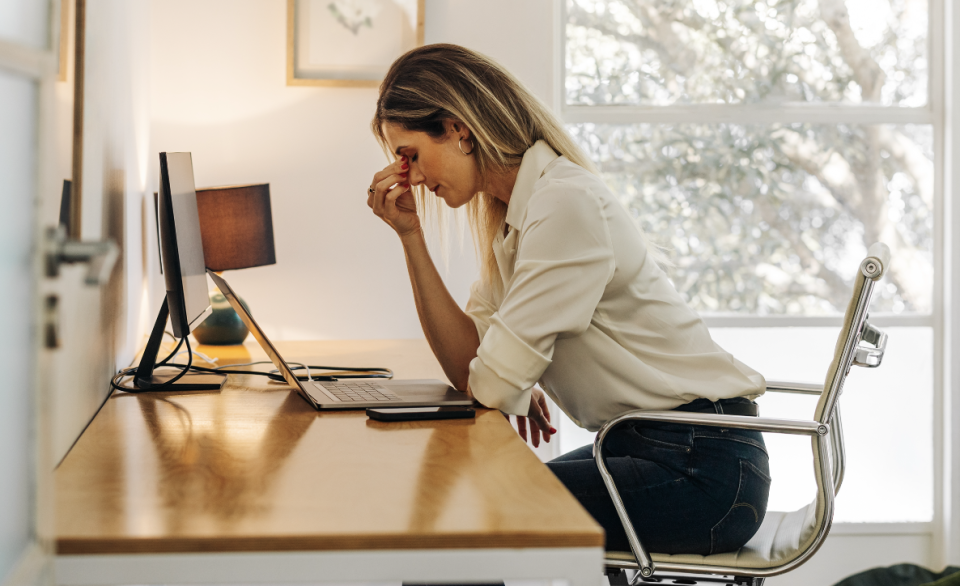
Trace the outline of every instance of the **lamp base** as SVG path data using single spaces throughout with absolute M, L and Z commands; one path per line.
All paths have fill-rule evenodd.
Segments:
M 218 289 L 214 288 L 209 294 L 212 312 L 193 332 L 194 337 L 202 344 L 211 345 L 234 345 L 243 343 L 249 332 L 246 326 L 225 297 Z M 237 298 L 243 306 L 249 311 L 249 307 L 243 299 Z

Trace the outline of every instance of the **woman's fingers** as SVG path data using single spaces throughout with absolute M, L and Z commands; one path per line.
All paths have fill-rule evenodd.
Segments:
M 549 442 L 551 437 L 556 431 L 550 424 L 549 420 L 544 415 L 537 401 L 532 401 L 530 411 L 528 415 L 532 423 L 536 423 L 538 429 L 542 434 L 545 441 Z
M 410 191 L 409 178 L 409 164 L 406 157 L 401 157 L 374 175 L 373 181 L 367 191 L 367 205 L 372 209 L 374 214 L 382 219 L 389 225 L 402 237 L 416 232 L 420 226 L 415 197 Z
M 405 183 L 401 183 L 386 191 L 380 196 L 379 189 L 375 198 L 373 210 L 376 215 L 392 225 L 399 215 L 396 204 L 396 199 L 405 192 L 409 190 L 409 186 Z
M 526 442 L 527 440 L 527 417 L 517 415 L 517 424 L 518 432 L 522 439 Z
M 552 428 L 549 423 L 542 415 L 537 416 L 539 417 L 532 418 L 532 422 L 536 423 L 538 431 L 541 433 L 545 442 L 549 443 L 551 438 Z
M 541 433 L 541 429 L 537 422 L 535 418 L 529 418 L 529 424 L 530 430 L 531 442 L 534 447 L 539 447 L 540 443 Z M 549 441 L 547 437 L 544 433 L 544 440 Z
M 376 184 L 375 191 L 373 195 L 373 210 L 376 215 L 382 217 L 384 208 L 385 199 L 388 194 L 399 186 L 406 184 L 406 177 L 399 175 L 391 175 Z
M 391 175 L 405 173 L 409 167 L 405 156 L 387 166 L 379 172 L 375 173 L 372 185 L 376 185 L 378 184 Z
M 391 174 L 375 184 L 375 191 L 378 193 L 387 193 L 393 186 L 405 183 L 407 182 L 407 173 L 398 173 L 396 174 Z
M 408 182 L 408 176 L 409 166 L 406 157 L 400 157 L 398 160 L 376 173 L 374 175 L 373 181 L 367 192 L 368 193 L 367 204 L 379 217 L 383 217 L 384 201 L 388 193 L 398 186 Z
M 403 193 L 397 198 L 396 203 L 397 209 L 401 211 L 415 213 L 417 212 L 416 201 L 408 186 L 407 191 Z
M 538 402 L 541 410 L 546 420 L 549 422 L 551 418 L 545 395 L 542 392 L 538 397 Z
M 397 219 L 401 212 L 398 208 L 397 201 L 400 197 L 409 192 L 409 184 L 403 183 L 398 185 L 385 194 L 383 204 L 383 218 L 390 222 Z

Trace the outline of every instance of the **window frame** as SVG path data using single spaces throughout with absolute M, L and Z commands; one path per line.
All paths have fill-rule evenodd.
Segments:
M 960 31 L 960 7 L 953 7 L 948 15 L 944 0 L 928 0 L 928 102 L 922 107 L 790 102 L 774 104 L 692 104 L 657 106 L 614 105 L 610 106 L 568 105 L 565 92 L 567 0 L 554 0 L 555 79 L 553 99 L 561 123 L 661 124 L 694 123 L 767 124 L 777 123 L 872 124 L 924 124 L 933 126 L 934 202 L 933 286 L 930 312 L 904 315 L 880 313 L 871 315 L 871 322 L 880 327 L 929 327 L 933 334 L 933 519 L 928 522 L 898 522 L 834 523 L 833 533 L 840 535 L 930 535 L 933 543 L 932 562 L 942 564 L 960 556 L 960 495 L 952 496 L 960 487 L 960 466 L 950 462 L 960 459 L 944 446 L 946 437 L 960 438 L 960 406 L 946 398 L 945 381 L 950 380 L 952 389 L 960 387 L 960 368 L 950 370 L 946 357 L 949 340 L 960 336 L 960 317 L 948 310 L 960 304 L 960 243 L 947 242 L 944 217 L 952 212 L 951 226 L 960 229 L 960 205 L 947 207 L 944 195 L 950 173 L 945 155 L 948 124 L 956 127 L 956 139 L 960 144 L 960 123 L 947 113 L 947 29 Z M 701 313 L 709 328 L 818 327 L 840 327 L 842 316 L 761 316 Z M 956 55 L 950 63 L 951 80 L 960 99 L 960 40 L 949 47 Z M 949 351 L 953 359 L 960 360 L 960 344 L 950 344 Z M 952 149 L 950 162 L 960 165 L 959 145 Z M 944 279 L 949 265 L 951 279 Z M 957 323 L 946 323 L 948 315 Z M 947 247 L 958 248 L 951 254 Z

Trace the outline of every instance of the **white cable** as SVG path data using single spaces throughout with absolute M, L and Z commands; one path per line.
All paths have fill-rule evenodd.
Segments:
M 309 366 L 305 364 L 299 363 L 287 363 L 296 365 L 301 366 L 306 370 L 307 377 L 307 381 L 312 381 L 312 375 L 311 377 Z M 296 377 L 295 373 L 294 376 Z
M 219 359 L 220 358 L 212 358 L 204 354 L 204 353 L 193 350 L 190 352 L 195 356 L 200 358 L 210 364 L 216 365 Z M 186 354 L 188 351 L 185 349 L 176 353 L 173 358 L 175 358 L 182 354 Z
M 237 367 L 252 366 L 262 364 L 272 364 L 272 361 L 256 361 L 254 362 L 245 363 L 237 364 L 230 364 L 222 366 L 216 367 L 214 370 L 224 369 Z
M 226 369 L 231 368 L 257 365 L 262 364 L 272 364 L 272 361 L 257 361 L 255 362 L 236 364 L 230 364 L 215 368 L 214 370 Z M 288 362 L 287 365 L 300 366 L 306 371 L 308 379 L 306 380 L 312 380 L 312 377 L 310 373 L 310 369 L 308 365 L 301 363 Z M 279 369 L 274 369 L 269 372 L 279 372 Z M 293 376 L 296 376 L 295 372 Z

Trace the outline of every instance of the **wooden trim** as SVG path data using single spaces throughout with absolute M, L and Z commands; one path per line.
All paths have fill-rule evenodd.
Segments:
M 294 83 L 296 80 L 294 75 L 295 69 L 294 61 L 295 53 L 295 47 L 294 43 L 296 18 L 295 20 L 296 0 L 287 0 L 287 37 L 286 42 L 287 70 L 287 85 L 297 85 Z
M 43 77 L 53 68 L 52 57 L 50 53 L 6 41 L 0 39 L 0 68 L 37 80 Z
M 57 540 L 56 554 L 60 555 L 89 554 L 191 553 L 269 551 L 342 551 L 365 550 L 412 550 L 435 549 L 597 547 L 604 546 L 604 533 L 593 530 L 580 532 L 566 532 L 560 535 L 546 535 L 542 532 L 500 534 L 444 533 L 431 536 L 413 535 L 408 533 L 360 535 L 288 536 L 204 539 L 200 538 L 154 539 L 75 539 L 63 536 Z
M 85 16 L 86 0 L 75 0 L 75 23 L 74 84 L 73 135 L 72 166 L 72 189 L 70 207 L 69 233 L 73 239 L 80 240 L 82 236 L 82 207 L 83 125 L 85 68 L 84 64 L 85 46 Z
M 381 80 L 349 80 L 327 79 L 315 79 L 293 78 L 288 78 L 287 86 L 336 87 L 379 87 Z
M 417 28 L 416 41 L 417 46 L 423 46 L 425 34 L 425 0 L 418 0 Z
M 70 16 L 71 0 L 61 0 L 60 5 L 60 19 L 59 42 L 58 52 L 59 56 L 58 63 L 58 82 L 66 82 L 68 79 L 69 63 L 68 65 L 69 53 L 69 43 L 70 37 L 69 33 L 70 27 Z
M 286 82 L 287 86 L 312 87 L 379 87 L 382 80 L 356 79 L 322 79 L 296 78 L 296 6 L 297 0 L 287 0 L 287 5 Z M 423 46 L 425 35 L 425 0 L 417 0 L 417 16 L 416 47 Z

